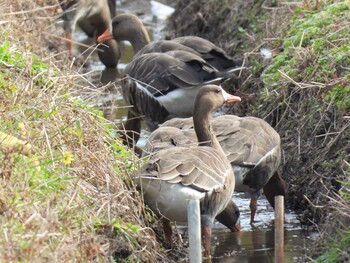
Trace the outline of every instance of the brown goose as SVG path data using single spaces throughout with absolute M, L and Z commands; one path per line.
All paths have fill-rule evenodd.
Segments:
M 197 136 L 193 129 L 184 130 L 174 127 L 162 127 L 162 126 L 157 129 L 151 133 L 147 140 L 146 144 L 144 148 L 141 156 L 142 158 L 153 154 L 157 152 L 162 150 L 179 146 L 184 146 L 189 147 L 198 146 Z M 241 231 L 240 218 L 240 213 L 239 209 L 235 203 L 231 199 L 223 212 L 221 212 L 216 218 L 220 223 L 224 225 L 233 232 Z
M 225 103 L 231 103 L 240 101 L 240 98 L 227 94 L 221 87 L 214 85 L 208 85 L 200 89 L 196 98 L 193 116 L 195 130 L 200 145 L 196 147 L 178 147 L 165 149 L 158 151 L 151 155 L 149 159 L 142 167 L 136 182 L 143 194 L 145 203 L 157 214 L 170 221 L 187 222 L 187 203 L 189 199 L 200 199 L 200 204 L 203 242 L 204 248 L 204 255 L 209 257 L 210 249 L 211 228 L 215 217 L 224 209 L 231 198 L 235 183 L 231 166 L 221 148 L 217 140 L 210 130 L 209 120 L 211 111 Z
M 236 179 L 235 191 L 242 192 L 249 192 L 251 196 L 251 201 L 250 205 L 251 213 L 250 223 L 253 227 L 255 214 L 257 209 L 257 199 L 263 190 L 268 201 L 274 208 L 274 197 L 277 195 L 285 195 L 285 185 L 284 181 L 277 172 L 281 159 L 281 152 L 280 139 L 279 135 L 268 123 L 261 119 L 253 117 L 240 117 L 233 115 L 224 115 L 212 119 L 211 123 L 213 131 L 232 166 Z M 195 145 L 195 134 L 193 128 L 193 122 L 191 118 L 182 119 L 178 118 L 174 118 L 164 123 L 159 129 L 152 133 L 147 142 L 145 148 L 146 152 L 154 152 L 163 147 L 189 145 Z M 175 128 L 177 132 L 172 132 Z
M 77 24 L 89 37 L 95 37 L 100 35 L 109 27 L 112 17 L 114 17 L 116 13 L 116 0 L 69 0 L 67 1 L 60 1 L 60 5 L 64 12 L 62 16 L 63 20 L 63 27 L 66 33 L 66 37 L 69 41 L 67 43 L 69 54 L 71 57 L 73 48 L 72 39 L 72 34 Z M 118 44 L 113 38 L 98 47 L 98 55 L 102 63 L 108 68 L 114 68 L 117 66 L 120 56 L 120 52 Z
M 194 99 L 200 87 L 207 84 L 218 84 L 224 80 L 233 76 L 233 70 L 223 71 L 219 71 L 208 63 L 195 52 L 188 52 L 189 48 L 185 47 L 180 44 L 173 42 L 172 48 L 167 49 L 167 52 L 162 53 L 158 52 L 136 55 L 132 61 L 128 64 L 124 71 L 126 75 L 122 82 L 122 89 L 123 97 L 127 105 L 133 106 L 128 113 L 128 119 L 124 126 L 125 130 L 130 131 L 126 137 L 133 135 L 133 139 L 128 142 L 129 146 L 133 146 L 133 142 L 137 142 L 141 124 L 141 117 L 145 119 L 147 125 L 151 131 L 157 128 L 158 124 L 173 117 L 188 117 L 192 115 Z M 146 30 L 142 23 L 136 16 L 128 14 L 122 14 L 115 17 L 112 21 L 113 36 L 108 30 L 97 39 L 102 42 L 108 39 L 114 38 L 119 41 L 126 40 L 130 41 L 135 52 L 139 50 L 150 43 L 150 39 Z
M 208 40 L 195 36 L 187 36 L 175 38 L 171 40 L 163 40 L 151 42 L 146 29 L 141 20 L 136 16 L 132 14 L 122 14 L 115 16 L 112 22 L 112 33 L 108 28 L 105 33 L 99 37 L 99 41 L 102 42 L 106 40 L 114 38 L 118 41 L 129 41 L 134 49 L 135 57 L 143 54 L 157 52 L 162 53 L 174 50 L 180 50 L 189 52 L 201 57 L 203 59 L 210 65 L 220 71 L 225 71 L 237 68 L 240 64 L 231 57 L 223 50 Z

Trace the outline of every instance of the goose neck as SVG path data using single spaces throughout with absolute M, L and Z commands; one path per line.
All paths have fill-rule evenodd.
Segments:
M 212 129 L 210 124 L 211 112 L 209 111 L 195 111 L 193 116 L 194 128 L 197 136 L 198 142 L 200 146 L 207 146 L 212 147 L 220 151 L 220 152 L 224 152 L 223 151 L 215 135 L 213 134 Z
M 129 40 L 133 48 L 135 54 L 145 46 L 150 43 L 150 39 L 147 32 L 145 28 L 141 30 L 140 31 L 133 35 L 133 37 Z
M 213 148 L 217 150 L 224 156 L 226 156 L 219 142 L 213 132 L 212 129 L 210 122 L 211 116 L 212 111 L 214 107 L 207 102 L 205 103 L 195 103 L 195 105 L 193 115 L 193 121 L 194 127 L 197 137 L 199 146 L 208 146 Z
M 199 116 L 200 118 L 194 114 L 193 119 L 194 123 L 194 127 L 198 140 L 199 144 L 202 146 L 212 146 L 213 136 L 212 132 L 211 131 L 209 120 L 209 118 L 204 118 L 203 120 L 202 116 Z

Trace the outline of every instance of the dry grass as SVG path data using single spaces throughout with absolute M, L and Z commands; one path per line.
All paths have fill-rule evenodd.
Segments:
M 138 159 L 113 138 L 112 124 L 105 121 L 101 113 L 89 106 L 86 102 L 72 97 L 71 91 L 76 91 L 77 83 L 81 76 L 66 57 L 64 42 L 51 35 L 62 35 L 62 30 L 55 23 L 59 10 L 56 1 L 1 0 L 0 5 L 0 93 L 0 124 L 1 128 L 0 145 L 0 224 L 2 231 L 0 232 L 1 262 L 85 262 L 89 260 L 104 262 L 126 258 L 130 261 L 154 262 L 161 258 L 153 230 L 146 226 L 141 205 L 141 199 L 130 183 L 129 174 L 137 167 Z M 49 50 L 48 46 L 55 49 Z

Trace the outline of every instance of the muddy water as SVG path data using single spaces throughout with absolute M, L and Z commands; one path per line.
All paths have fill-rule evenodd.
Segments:
M 240 209 L 242 230 L 240 233 L 232 233 L 219 223 L 215 223 L 213 231 L 212 246 L 212 262 L 224 263 L 229 262 L 252 263 L 261 263 L 274 262 L 274 233 L 273 229 L 274 217 L 274 211 L 263 196 L 258 200 L 258 210 L 254 230 L 249 224 L 250 215 L 249 204 L 249 197 L 244 194 L 235 194 L 233 199 Z M 119 79 L 120 74 L 117 71 L 122 72 L 128 62 L 132 59 L 133 53 L 130 45 L 125 44 L 124 49 L 124 54 L 118 66 L 118 70 L 104 70 L 104 66 L 100 63 L 97 56 L 93 57 L 91 68 L 94 72 L 91 76 L 92 82 L 92 86 L 100 91 L 99 95 L 91 100 L 95 106 L 103 110 L 106 118 L 118 125 L 126 118 L 127 109 L 123 103 L 120 92 Z M 305 255 L 308 248 L 316 238 L 316 234 L 303 229 L 297 219 L 297 215 L 290 211 L 286 211 L 285 218 L 285 263 L 294 262 L 307 262 Z M 150 5 L 144 5 L 144 0 L 142 5 L 138 5 L 136 1 L 124 1 L 120 7 L 123 12 L 141 13 L 140 14 L 154 39 L 158 39 L 162 38 L 162 20 L 154 18 L 150 11 L 153 7 Z M 150 133 L 143 127 L 140 141 L 137 146 L 142 147 Z M 81 41 L 86 41 L 85 36 L 79 32 L 75 34 L 75 39 Z M 158 6 L 155 9 L 159 11 L 162 8 Z M 183 229 L 185 236 L 187 229 Z M 187 258 L 181 262 L 188 262 Z M 134 12 L 129 10 L 138 10 Z

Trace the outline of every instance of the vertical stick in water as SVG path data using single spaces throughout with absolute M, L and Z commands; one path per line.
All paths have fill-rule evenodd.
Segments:
M 190 255 L 189 255 L 191 263 L 198 263 L 202 262 L 201 255 L 201 233 L 200 226 L 201 222 L 200 217 L 200 212 L 199 201 L 198 199 L 196 200 L 189 200 L 188 205 L 188 225 L 189 241 L 189 245 Z
M 274 202 L 275 204 L 275 255 L 275 263 L 283 263 L 284 261 L 284 197 L 279 195 L 280 196 L 275 196 Z

